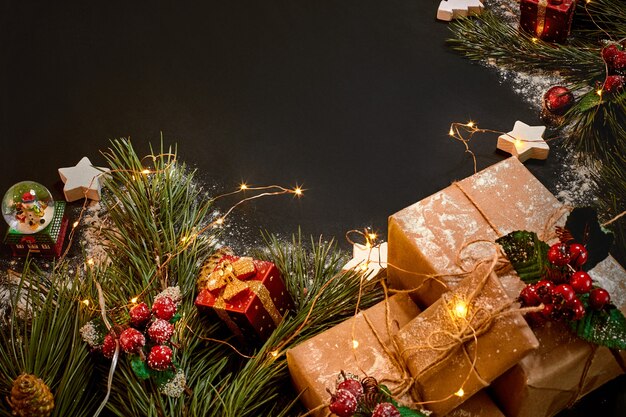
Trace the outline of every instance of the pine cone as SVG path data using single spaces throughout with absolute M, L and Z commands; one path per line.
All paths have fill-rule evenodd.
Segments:
M 28 374 L 23 374 L 16 378 L 13 382 L 10 399 L 7 399 L 12 409 L 12 414 L 21 417 L 49 417 L 54 407 L 54 398 L 49 388 L 44 381 L 34 375 Z

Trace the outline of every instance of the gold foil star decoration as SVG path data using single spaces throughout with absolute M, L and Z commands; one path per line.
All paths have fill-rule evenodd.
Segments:
M 497 148 L 498 149 L 517 157 L 522 162 L 531 159 L 545 160 L 548 156 L 550 148 L 542 136 L 545 131 L 545 126 L 532 126 L 520 121 L 516 121 L 514 125 L 513 130 L 498 137 Z

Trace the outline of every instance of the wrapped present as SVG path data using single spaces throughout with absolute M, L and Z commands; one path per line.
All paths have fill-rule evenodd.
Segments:
M 552 229 L 549 224 L 563 214 L 561 205 L 551 193 L 530 173 L 518 159 L 512 157 L 498 163 L 390 216 L 388 233 L 389 255 L 388 277 L 391 286 L 400 289 L 415 289 L 414 298 L 421 307 L 428 306 L 437 300 L 443 292 L 456 286 L 463 276 L 459 274 L 470 268 L 478 260 L 492 256 L 494 249 L 492 244 L 474 244 L 461 251 L 468 242 L 483 240 L 493 242 L 499 237 L 515 230 L 527 230 L 539 233 Z M 438 279 L 430 279 L 434 274 Z
M 462 404 L 445 416 L 449 417 L 505 417 L 505 416 L 485 390 L 481 390 Z
M 583 396 L 624 372 L 623 365 L 626 361 L 626 352 L 615 353 L 604 347 L 594 347 L 589 343 L 578 338 L 570 332 L 563 323 L 550 322 L 533 328 L 541 346 L 522 360 L 513 368 L 492 383 L 493 391 L 502 408 L 509 417 L 551 417 Z M 613 295 L 613 301 L 622 311 L 626 313 L 626 272 L 612 257 L 608 257 L 589 272 L 595 281 Z
M 241 338 L 250 338 L 255 334 L 265 341 L 280 322 L 288 310 L 292 308 L 293 303 L 276 266 L 271 262 L 255 260 L 251 258 L 226 255 L 216 261 L 210 260 L 202 267 L 198 283 L 199 293 L 195 301 L 196 306 L 201 310 L 212 310 L 225 322 L 234 334 Z
M 400 330 L 396 337 L 399 351 L 413 379 L 413 395 L 437 415 L 445 415 L 513 366 L 538 346 L 538 341 L 519 311 L 511 310 L 513 303 L 503 289 L 498 278 L 492 270 L 493 265 L 483 264 L 460 283 L 455 290 L 444 294 L 441 298 Z
M 543 40 L 550 42 L 565 42 L 570 32 L 573 17 L 576 6 L 576 0 L 521 0 L 520 5 L 520 28 L 526 32 Z

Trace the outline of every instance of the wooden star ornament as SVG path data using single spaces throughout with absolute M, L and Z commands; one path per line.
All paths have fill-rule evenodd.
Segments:
M 94 167 L 87 157 L 83 157 L 76 166 L 70 167 L 59 168 L 58 171 L 61 179 L 65 185 L 63 190 L 66 200 L 70 202 L 85 198 L 96 200 L 100 200 L 101 186 L 101 175 L 109 171 L 109 168 Z
M 550 148 L 542 136 L 546 128 L 545 126 L 530 126 L 525 123 L 520 121 L 516 121 L 512 131 L 498 137 L 497 148 L 498 149 L 517 157 L 522 162 L 531 159 L 545 160 L 548 156 Z
M 437 20 L 449 21 L 461 17 L 465 17 L 472 14 L 476 15 L 481 13 L 483 9 L 482 1 L 478 0 L 442 0 L 439 5 L 437 12 Z

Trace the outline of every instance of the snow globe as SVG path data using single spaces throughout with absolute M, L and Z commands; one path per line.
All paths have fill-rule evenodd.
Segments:
M 31 181 L 22 181 L 9 188 L 2 201 L 2 213 L 5 220 L 10 227 L 10 231 L 22 234 L 34 234 L 44 229 L 53 219 L 55 210 L 54 201 L 50 192 L 46 187 L 38 183 Z

